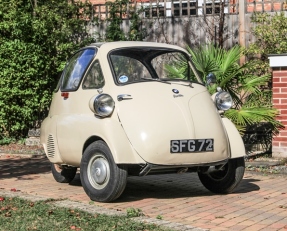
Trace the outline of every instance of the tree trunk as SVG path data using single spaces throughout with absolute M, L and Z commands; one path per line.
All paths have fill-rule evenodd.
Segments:
M 225 15 L 224 11 L 225 3 L 226 0 L 221 0 L 220 3 L 220 10 L 219 21 L 218 38 L 218 43 L 219 47 L 223 47 L 224 43 L 224 25 Z

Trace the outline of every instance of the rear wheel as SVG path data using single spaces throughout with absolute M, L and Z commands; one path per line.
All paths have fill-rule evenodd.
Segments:
M 74 178 L 76 174 L 77 170 L 77 168 L 75 167 L 61 166 L 63 165 L 55 164 L 51 163 L 51 170 L 54 178 L 57 182 L 62 183 L 67 183 L 71 182 Z
M 231 193 L 235 187 L 239 184 L 243 177 L 245 169 L 245 162 L 243 157 L 239 157 L 241 158 L 230 159 L 226 165 L 224 166 L 222 170 L 217 171 L 209 173 L 203 173 L 199 172 L 198 175 L 200 180 L 205 187 L 212 192 L 216 193 L 220 193 L 224 194 Z
M 102 202 L 108 202 L 112 201 L 116 199 L 121 195 L 125 188 L 127 180 L 127 172 L 125 166 L 117 166 L 114 161 L 113 157 L 107 145 L 102 141 L 96 141 L 88 146 L 88 147 L 84 152 L 81 162 L 80 171 L 81 182 L 85 191 L 91 200 Z

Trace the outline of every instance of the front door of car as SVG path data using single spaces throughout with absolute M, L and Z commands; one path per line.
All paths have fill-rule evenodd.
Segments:
M 93 87 L 92 79 L 88 74 L 90 70 L 92 71 L 92 66 L 96 66 L 96 62 L 91 63 L 96 54 L 96 50 L 91 48 L 81 50 L 74 55 L 70 60 L 66 66 L 61 79 L 61 84 L 60 91 L 61 97 L 58 101 L 57 109 L 58 107 L 59 109 L 57 124 L 57 140 L 60 153 L 64 161 L 70 159 L 74 157 L 77 159 L 82 150 L 82 145 L 84 144 L 79 144 L 80 140 L 80 127 L 78 121 L 80 120 L 83 113 L 83 101 L 84 101 L 82 92 L 84 88 L 89 89 Z M 88 67 L 89 69 L 88 73 L 87 71 Z M 82 81 L 83 83 L 83 87 L 82 86 Z

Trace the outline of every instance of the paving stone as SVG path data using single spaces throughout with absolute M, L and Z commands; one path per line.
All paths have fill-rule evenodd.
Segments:
M 159 175 L 140 177 L 129 177 L 126 189 L 121 197 L 113 203 L 106 203 L 92 202 L 83 190 L 78 172 L 74 180 L 69 184 L 58 184 L 53 178 L 47 158 L 40 156 L 36 157 L 30 156 L 21 157 L 12 155 L 7 158 L 1 154 L 0 159 L 0 196 L 18 196 L 31 201 L 54 199 L 49 202 L 62 207 L 77 208 L 94 213 L 103 213 L 111 215 L 126 215 L 126 210 L 131 207 L 141 209 L 144 214 L 149 216 L 132 218 L 144 222 L 148 222 L 170 227 L 176 230 L 190 230 L 194 231 L 213 230 L 254 230 L 258 229 L 265 230 L 271 229 L 276 230 L 284 229 L 286 225 L 287 209 L 287 192 L 286 175 L 265 174 L 248 171 L 247 170 L 241 183 L 232 194 L 224 195 L 218 195 L 211 193 L 203 187 L 195 173 Z M 162 220 L 156 219 L 157 215 L 162 215 Z

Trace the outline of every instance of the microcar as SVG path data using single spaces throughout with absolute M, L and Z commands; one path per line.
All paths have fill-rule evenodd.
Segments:
M 229 93 L 219 88 L 215 94 L 211 95 L 206 88 L 216 82 L 216 76 L 211 73 L 203 79 L 199 75 L 189 55 L 184 49 L 174 45 L 148 42 L 119 42 L 94 43 L 77 51 L 68 61 L 61 76 L 58 86 L 55 90 L 47 118 L 41 124 L 41 141 L 48 159 L 51 163 L 52 174 L 57 182 L 71 182 L 80 167 L 80 177 L 83 188 L 92 201 L 109 202 L 117 199 L 123 192 L 126 186 L 128 176 L 136 176 L 143 177 L 149 174 L 155 174 L 197 172 L 200 180 L 205 187 L 212 192 L 223 194 L 230 193 L 240 182 L 243 176 L 245 168 L 244 158 L 245 150 L 241 137 L 233 123 L 224 116 L 224 112 L 232 107 L 232 99 Z M 184 70 L 182 79 L 172 72 L 172 68 L 181 63 Z

